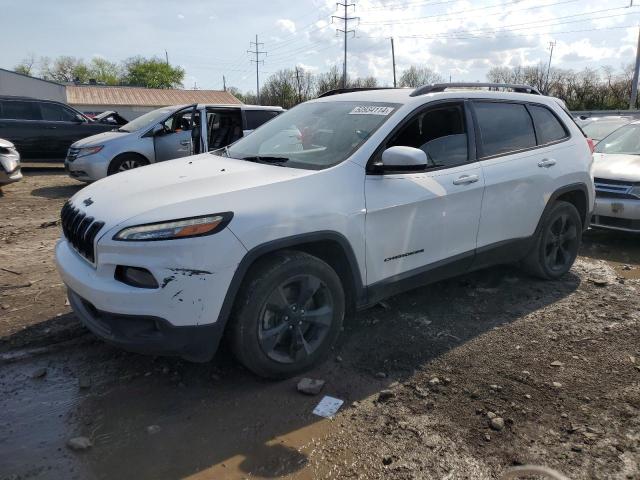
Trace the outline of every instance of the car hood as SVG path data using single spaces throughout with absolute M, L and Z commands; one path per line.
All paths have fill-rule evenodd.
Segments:
M 117 139 L 121 139 L 127 136 L 132 135 L 132 133 L 112 131 L 107 131 L 102 133 L 101 133 L 84 138 L 77 141 L 72 144 L 72 148 L 81 148 L 102 145 L 106 143 Z
M 616 154 L 612 154 L 594 153 L 593 175 L 596 178 L 634 182 L 640 182 L 640 155 Z
M 230 211 L 242 206 L 242 193 L 249 189 L 263 187 L 313 174 L 316 171 L 280 167 L 221 157 L 207 153 L 199 155 L 177 159 L 150 165 L 107 177 L 84 188 L 74 195 L 70 201 L 86 214 L 106 223 L 109 228 L 125 221 L 142 215 L 140 222 L 145 223 Z

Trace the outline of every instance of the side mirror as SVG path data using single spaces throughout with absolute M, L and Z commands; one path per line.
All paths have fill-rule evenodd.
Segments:
M 74 121 L 74 123 L 85 123 L 87 120 L 82 116 L 78 114 L 76 114 Z
M 422 171 L 428 166 L 428 159 L 426 153 L 422 150 L 416 148 L 404 146 L 394 146 L 385 150 L 382 154 L 382 171 L 404 171 L 409 172 Z
M 155 136 L 162 135 L 160 134 L 164 133 L 164 127 L 162 124 L 158 124 L 154 126 L 152 130 L 152 135 Z

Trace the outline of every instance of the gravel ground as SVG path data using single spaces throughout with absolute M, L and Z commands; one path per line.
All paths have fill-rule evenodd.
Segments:
M 333 358 L 307 375 L 327 381 L 319 396 L 305 396 L 295 390 L 298 379 L 268 383 L 245 372 L 223 349 L 213 362 L 202 365 L 125 353 L 99 342 L 81 326 L 70 311 L 64 289 L 54 269 L 52 250 L 59 233 L 58 214 L 63 202 L 82 186 L 58 172 L 28 172 L 24 181 L 4 188 L 0 203 L 0 412 L 0 478 L 286 478 L 495 479 L 512 466 L 532 463 L 551 467 L 574 479 L 607 478 L 640 479 L 640 295 L 640 238 L 605 232 L 588 232 L 581 254 L 570 274 L 555 283 L 532 279 L 511 266 L 489 269 L 399 295 L 349 320 Z M 324 394 L 346 400 L 335 419 L 321 420 L 310 412 Z M 92 446 L 77 440 L 71 446 L 86 446 L 83 452 L 65 446 L 72 437 L 85 436 Z

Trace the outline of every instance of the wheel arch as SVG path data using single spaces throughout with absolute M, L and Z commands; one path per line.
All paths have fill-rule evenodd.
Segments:
M 544 219 L 555 202 L 560 201 L 565 201 L 575 206 L 582 220 L 583 230 L 587 230 L 590 220 L 590 213 L 588 203 L 589 198 L 587 185 L 583 183 L 574 183 L 562 187 L 553 192 L 549 199 L 541 216 L 536 231 L 536 235 L 540 230 Z
M 347 302 L 347 313 L 353 313 L 357 306 L 364 303 L 365 290 L 356 257 L 349 242 L 342 234 L 332 231 L 322 231 L 291 236 L 267 242 L 259 245 L 248 251 L 238 265 L 225 296 L 218 319 L 225 328 L 233 308 L 239 291 L 247 275 L 258 261 L 281 250 L 295 250 L 304 252 L 317 257 L 329 264 L 337 273 L 343 285 Z

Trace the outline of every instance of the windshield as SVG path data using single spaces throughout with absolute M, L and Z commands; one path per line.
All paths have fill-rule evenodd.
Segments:
M 119 128 L 118 131 L 132 132 L 149 127 L 163 120 L 173 112 L 176 110 L 176 107 L 170 107 L 166 108 L 163 108 L 151 111 L 135 119 Z
M 612 132 L 616 130 L 622 126 L 627 124 L 630 122 L 628 120 L 620 119 L 618 120 L 594 121 L 582 127 L 583 131 L 588 137 L 598 141 L 604 138 Z
M 609 154 L 625 154 L 640 155 L 640 124 L 629 124 L 615 131 L 598 143 L 595 149 L 595 152 Z
M 229 157 L 265 163 L 284 164 L 288 167 L 317 170 L 327 168 L 343 161 L 363 143 L 389 118 L 399 105 L 395 104 L 375 102 L 353 102 L 335 101 L 333 102 L 318 102 L 302 104 L 276 117 L 226 149 L 224 153 Z

